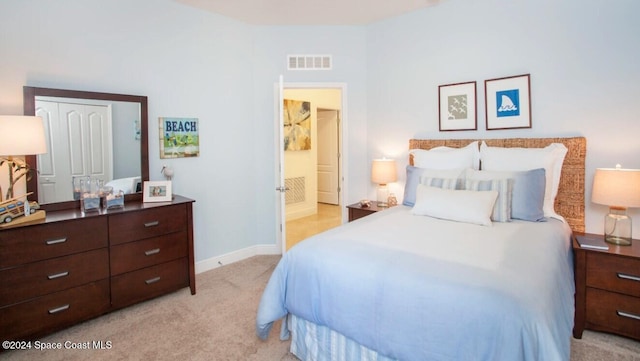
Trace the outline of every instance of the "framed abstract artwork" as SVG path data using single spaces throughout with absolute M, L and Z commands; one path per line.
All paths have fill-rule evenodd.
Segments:
M 485 80 L 485 101 L 486 123 L 487 130 L 526 128 L 532 128 L 531 116 L 530 74 L 524 74 L 515 76 Z
M 477 110 L 476 81 L 469 82 L 441 85 L 439 87 L 439 131 L 477 130 Z
M 284 141 L 284 151 L 311 150 L 311 104 L 307 101 L 301 101 L 288 99 L 284 99 L 283 113 L 284 131 L 283 129 Z

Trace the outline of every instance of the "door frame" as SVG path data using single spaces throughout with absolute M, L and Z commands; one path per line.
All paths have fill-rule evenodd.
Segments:
M 347 83 L 323 82 L 286 82 L 282 81 L 282 92 L 285 89 L 339 89 L 341 93 L 341 117 L 339 125 L 339 131 L 342 136 L 339 140 L 339 149 L 341 149 L 341 154 L 339 164 L 339 169 L 341 176 L 339 185 L 341 189 L 339 196 L 340 207 L 342 207 L 342 224 L 346 223 L 348 219 L 347 212 L 344 211 L 345 203 L 345 195 L 349 190 L 348 173 L 344 169 L 349 169 L 348 160 L 348 118 Z M 282 254 L 286 254 L 286 219 L 284 219 L 283 201 L 284 193 L 277 191 L 280 195 L 277 203 L 275 229 L 276 227 L 276 248 L 280 249 Z M 276 147 L 275 152 L 276 161 L 274 171 L 277 187 L 284 187 L 284 184 L 280 184 L 284 174 L 284 159 L 281 159 L 281 155 L 282 141 L 281 136 L 282 132 L 278 129 L 274 129 Z M 277 82 L 274 87 L 276 93 L 274 97 L 276 102 L 275 106 L 274 125 L 280 126 L 282 120 L 280 119 L 281 113 L 281 104 L 278 104 L 282 98 L 282 94 L 279 94 L 280 90 L 280 86 Z

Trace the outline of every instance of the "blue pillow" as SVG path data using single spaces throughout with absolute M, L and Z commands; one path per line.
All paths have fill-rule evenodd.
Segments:
M 420 177 L 424 170 L 424 168 L 420 168 L 409 165 L 406 168 L 406 180 L 405 184 L 403 202 L 402 204 L 408 206 L 412 207 L 415 205 L 417 184 L 418 185 L 420 181 Z
M 421 168 L 409 165 L 406 168 L 406 177 L 403 200 L 403 205 L 413 207 L 415 204 L 417 187 L 420 183 L 422 177 L 450 179 L 456 179 L 456 189 L 461 189 L 465 185 L 461 182 L 464 175 L 464 169 L 442 169 L 444 170 Z
M 528 171 L 513 172 L 513 181 L 511 216 L 512 219 L 519 219 L 529 221 L 542 221 L 545 219 L 543 210 L 546 182 L 545 168 L 540 168 Z

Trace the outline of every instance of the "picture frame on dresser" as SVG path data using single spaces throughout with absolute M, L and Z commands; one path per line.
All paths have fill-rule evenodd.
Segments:
M 439 129 L 439 131 L 446 131 L 477 130 L 477 104 L 476 81 L 441 85 L 438 88 Z
M 519 75 L 485 80 L 485 101 L 486 129 L 491 130 L 532 128 L 531 105 L 530 74 Z
M 143 203 L 156 202 L 167 202 L 171 201 L 172 197 L 172 181 L 145 181 L 143 188 Z

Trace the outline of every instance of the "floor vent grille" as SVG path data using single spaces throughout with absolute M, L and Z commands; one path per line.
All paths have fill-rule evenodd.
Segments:
M 287 64 L 288 70 L 332 70 L 332 57 L 329 55 L 287 55 Z

